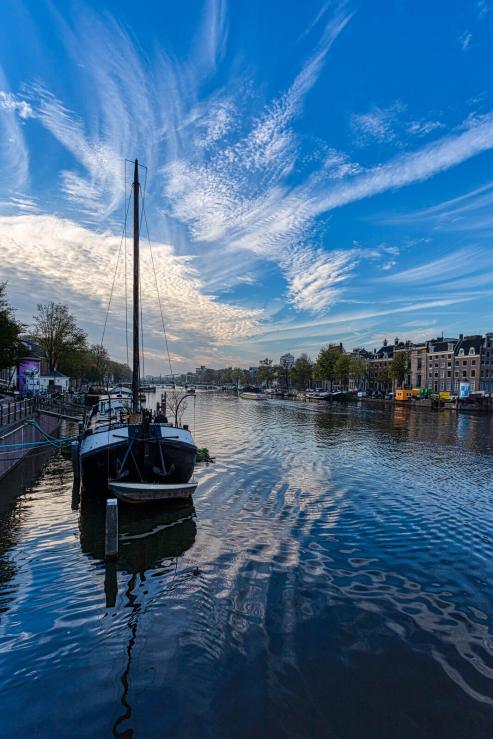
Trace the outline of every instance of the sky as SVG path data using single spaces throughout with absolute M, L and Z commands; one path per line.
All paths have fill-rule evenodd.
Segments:
M 493 88 L 493 1 L 393 0 L 338 2 L 284 0 L 237 2 L 188 0 L 169 2 L 3 0 L 0 6 L 0 274 L 19 319 L 30 325 L 38 303 L 53 300 L 67 304 L 93 343 L 100 343 L 111 296 L 104 342 L 113 357 L 126 362 L 132 238 L 122 238 L 132 172 L 125 160 L 140 159 L 148 227 L 142 230 L 142 298 L 146 373 L 169 371 L 162 326 L 164 316 L 173 372 L 204 366 L 256 365 L 261 358 L 306 352 L 314 359 L 323 344 L 341 341 L 346 348 L 380 346 L 384 338 L 422 340 L 435 336 L 480 333 L 493 330 Z

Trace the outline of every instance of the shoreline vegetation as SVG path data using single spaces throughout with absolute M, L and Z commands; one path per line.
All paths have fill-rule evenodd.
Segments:
M 37 312 L 30 327 L 15 319 L 15 310 L 6 300 L 6 283 L 0 283 L 0 371 L 7 370 L 32 355 L 38 355 L 48 373 L 59 372 L 71 379 L 76 387 L 84 383 L 103 383 L 105 377 L 111 376 L 114 383 L 131 381 L 131 371 L 128 364 L 113 360 L 102 344 L 89 344 L 86 332 L 79 327 L 75 318 L 64 304 L 52 302 L 37 305 Z

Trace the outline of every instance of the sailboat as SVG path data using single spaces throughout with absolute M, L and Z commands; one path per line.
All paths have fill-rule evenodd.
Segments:
M 140 364 L 139 341 L 140 295 L 139 272 L 140 266 L 139 247 L 139 164 L 135 159 L 133 186 L 133 349 L 132 392 L 128 399 L 110 393 L 94 406 L 84 426 L 79 442 L 80 477 L 83 489 L 91 493 L 106 494 L 109 488 L 120 500 L 133 503 L 190 498 L 198 485 L 191 480 L 194 470 L 197 448 L 187 425 L 180 426 L 177 415 L 173 426 L 162 413 L 155 414 L 140 407 Z

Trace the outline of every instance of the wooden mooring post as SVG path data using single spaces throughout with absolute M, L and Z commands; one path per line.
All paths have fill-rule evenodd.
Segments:
M 108 499 L 106 505 L 105 545 L 105 559 L 116 559 L 118 556 L 118 506 L 117 499 Z

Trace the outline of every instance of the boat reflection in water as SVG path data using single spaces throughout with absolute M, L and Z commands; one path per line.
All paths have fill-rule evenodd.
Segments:
M 118 572 L 129 574 L 124 591 L 125 605 L 130 609 L 127 625 L 129 630 L 125 666 L 120 678 L 122 689 L 120 700 L 123 709 L 113 725 L 113 736 L 120 737 L 132 736 L 132 729 L 123 729 L 122 724 L 129 721 L 132 715 L 132 708 L 129 702 L 129 693 L 133 650 L 136 644 L 139 619 L 149 604 L 142 600 L 142 590 L 138 586 L 147 579 L 145 573 L 150 570 L 167 569 L 174 574 L 165 590 L 169 593 L 184 580 L 199 575 L 198 568 L 187 567 L 178 573 L 178 559 L 194 545 L 196 534 L 195 511 L 192 502 L 188 499 L 183 501 L 171 501 L 164 507 L 157 504 L 139 508 L 137 516 L 134 507 L 119 506 L 119 551 L 117 559 L 105 562 L 105 591 L 107 608 L 115 607 L 118 594 Z M 80 507 L 80 539 L 82 552 L 98 560 L 105 560 L 105 506 L 99 502 L 82 495 Z M 164 592 L 150 594 L 149 601 Z
M 181 501 L 171 501 L 164 507 L 160 505 L 151 505 L 138 509 L 138 515 L 133 507 L 119 506 L 119 554 L 115 563 L 117 570 L 131 574 L 143 574 L 146 570 L 153 569 L 166 559 L 176 559 L 193 546 L 196 535 L 195 510 L 192 502 L 188 499 Z M 86 498 L 82 493 L 80 509 L 80 539 L 82 552 L 98 560 L 105 560 L 105 508 L 104 503 Z

